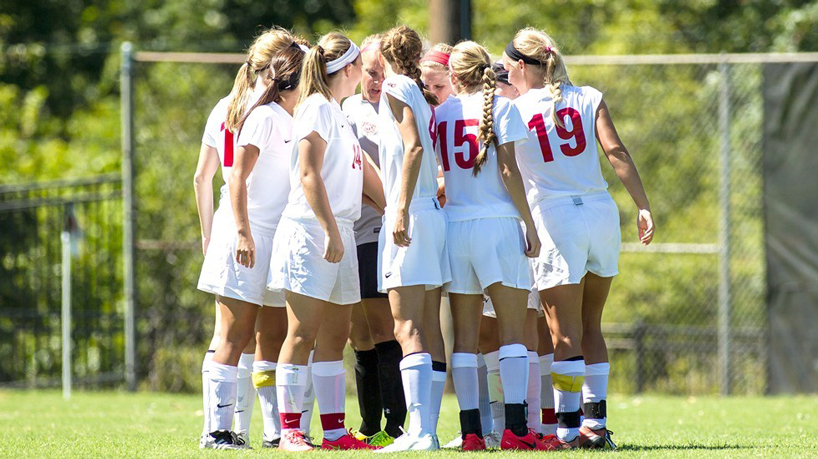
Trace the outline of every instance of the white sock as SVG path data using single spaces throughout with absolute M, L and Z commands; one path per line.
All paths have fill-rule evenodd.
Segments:
M 306 436 L 310 435 L 312 416 L 314 412 L 315 397 L 315 393 L 312 376 L 312 370 L 314 351 L 311 351 L 308 359 L 307 372 L 307 380 L 302 407 L 302 412 L 300 422 L 300 429 Z
M 543 435 L 556 435 L 557 423 L 554 407 L 554 392 L 551 375 L 551 366 L 553 362 L 553 353 L 540 356 L 541 389 L 542 431 Z
M 210 433 L 211 419 L 211 410 L 210 399 L 211 391 L 210 384 L 209 367 L 214 355 L 215 351 L 208 350 L 204 357 L 202 365 L 202 386 L 203 408 L 204 421 L 203 426 L 202 436 L 206 436 Z
M 209 370 L 211 394 L 210 400 L 211 422 L 210 432 L 221 430 L 230 430 L 232 424 L 235 406 L 237 387 L 237 378 L 238 370 L 236 366 L 225 365 L 211 361 Z
M 541 433 L 541 414 L 540 410 L 541 400 L 541 379 L 539 359 L 537 352 L 533 351 L 528 351 L 528 357 L 529 371 L 526 400 L 528 408 L 527 424 L 529 429 L 531 429 L 536 433 Z
M 606 362 L 602 363 L 592 364 L 585 366 L 586 373 L 584 382 L 582 388 L 582 398 L 583 403 L 598 403 L 607 399 L 607 392 L 608 380 L 610 369 L 610 364 Z M 606 418 L 596 419 L 588 418 L 589 413 L 585 413 L 586 416 L 583 421 L 583 425 L 591 429 L 596 430 L 606 427 Z
M 242 433 L 249 436 L 250 422 L 255 399 L 255 391 L 253 386 L 251 377 L 253 362 L 255 357 L 254 353 L 242 353 L 238 365 L 237 396 L 234 421 L 235 422 L 234 431 L 237 433 Z
M 282 435 L 291 430 L 299 430 L 302 414 L 302 407 L 304 400 L 304 394 L 308 379 L 308 369 L 306 365 L 282 364 L 277 364 L 276 373 L 276 386 L 278 405 L 281 422 Z
M 334 441 L 346 434 L 344 422 L 345 406 L 345 378 L 346 374 L 342 360 L 327 362 L 314 362 L 312 368 L 312 379 L 322 423 L 324 438 L 330 441 Z
M 493 422 L 487 376 L 487 366 L 482 354 L 477 354 L 477 359 L 478 365 L 477 372 L 478 376 L 479 406 L 481 421 L 482 432 L 484 436 L 489 434 L 493 428 Z
M 572 413 L 580 411 L 581 393 L 581 389 L 585 374 L 585 365 L 584 360 L 574 360 L 572 361 L 560 361 L 554 362 L 551 366 L 551 371 L 554 389 L 555 405 L 555 411 L 558 417 L 563 413 Z M 564 441 L 571 441 L 577 437 L 579 433 L 579 425 L 564 425 L 561 421 L 557 431 L 557 436 Z
M 454 387 L 459 405 L 461 411 L 479 409 L 479 386 L 477 366 L 477 355 L 469 353 L 453 353 L 451 359 L 451 363 Z
M 487 381 L 489 393 L 493 430 L 497 433 L 501 435 L 505 427 L 504 395 L 499 370 L 499 351 L 494 351 L 484 355 L 487 369 Z
M 447 376 L 445 369 L 442 371 L 437 371 L 433 370 L 432 375 L 431 405 L 430 408 L 430 433 L 436 436 L 442 401 L 442 399 L 445 387 Z
M 430 412 L 432 385 L 432 362 L 430 353 L 418 353 L 405 356 L 400 363 L 401 376 L 403 384 L 409 419 L 409 434 L 415 436 L 421 436 L 432 432 L 430 424 Z
M 523 344 L 512 344 L 502 346 L 499 351 L 499 364 L 501 379 L 503 386 L 505 404 L 523 404 L 526 398 L 528 378 L 528 363 L 527 350 Z
M 253 363 L 253 373 L 252 380 L 257 392 L 263 420 L 263 436 L 265 440 L 271 441 L 281 436 L 281 429 L 278 408 L 275 381 L 275 377 L 276 363 L 268 361 L 257 361 Z

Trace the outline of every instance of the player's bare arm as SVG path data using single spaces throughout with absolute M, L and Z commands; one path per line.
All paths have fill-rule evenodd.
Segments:
M 409 209 L 419 174 L 423 153 L 423 148 L 414 115 L 409 105 L 387 94 L 390 108 L 398 124 L 399 131 L 403 140 L 405 156 L 402 173 L 401 190 L 398 205 L 398 211 L 393 234 L 396 246 L 407 246 L 412 242 L 408 235 L 408 217 Z
M 217 149 L 202 143 L 199 155 L 196 171 L 194 175 L 194 190 L 200 223 L 202 240 L 202 253 L 206 254 L 211 235 L 214 210 L 212 181 L 219 167 L 219 159 Z
M 253 268 L 255 264 L 255 244 L 251 232 L 247 206 L 247 179 L 254 167 L 259 155 L 259 148 L 253 145 L 237 147 L 233 168 L 229 177 L 230 197 L 238 235 L 236 259 L 243 266 Z
M 339 230 L 330 205 L 325 186 L 320 174 L 322 169 L 327 142 L 314 131 L 299 141 L 300 171 L 300 179 L 307 200 L 325 232 L 325 249 L 324 258 L 331 263 L 339 263 L 343 256 L 344 249 Z
M 525 224 L 526 230 L 526 249 L 525 254 L 530 258 L 535 258 L 539 256 L 541 244 L 535 228 L 534 223 L 529 206 L 526 199 L 524 186 L 516 159 L 513 141 L 497 146 L 497 155 L 500 174 L 502 181 L 522 219 Z

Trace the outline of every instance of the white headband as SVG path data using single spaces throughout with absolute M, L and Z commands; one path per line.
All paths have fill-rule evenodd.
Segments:
M 351 63 L 357 58 L 360 53 L 358 46 L 350 39 L 350 47 L 343 55 L 336 59 L 327 63 L 327 75 L 332 74 L 342 69 L 347 65 Z

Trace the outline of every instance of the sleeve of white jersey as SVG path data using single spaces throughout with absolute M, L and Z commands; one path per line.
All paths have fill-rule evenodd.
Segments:
M 268 111 L 260 107 L 253 110 L 245 121 L 243 125 L 236 145 L 240 147 L 249 145 L 253 145 L 261 150 L 268 144 L 273 131 L 273 120 Z
M 319 100 L 318 98 L 313 98 L 305 102 L 305 106 L 301 108 L 301 110 L 294 126 L 295 139 L 300 140 L 306 137 L 312 132 L 316 132 L 325 142 L 329 143 L 331 134 L 332 118 L 332 109 L 328 102 Z
M 393 77 L 384 82 L 382 86 L 382 91 L 405 103 L 411 107 L 411 94 L 413 87 L 417 87 L 416 83 L 407 77 L 403 78 Z
M 351 96 L 345 100 L 342 106 L 342 110 L 346 117 L 349 123 L 357 137 L 358 136 L 355 112 L 353 105 L 355 102 Z
M 217 116 L 217 107 L 214 107 L 207 120 L 202 139 L 202 143 L 213 148 L 217 148 L 217 143 L 216 139 L 221 125 L 222 120 L 219 120 Z
M 592 108 L 592 113 L 596 114 L 596 113 L 603 98 L 603 94 L 598 90 L 590 86 L 586 86 L 582 88 L 585 97 L 588 102 Z
M 507 99 L 499 97 L 495 99 L 494 124 L 495 133 L 498 141 L 498 145 L 514 142 L 518 144 L 525 142 L 528 138 L 528 130 L 522 119 L 517 107 Z

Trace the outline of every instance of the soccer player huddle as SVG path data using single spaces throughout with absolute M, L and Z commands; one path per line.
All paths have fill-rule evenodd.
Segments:
M 445 446 L 473 451 L 496 447 L 513 450 L 548 450 L 614 447 L 605 423 L 609 363 L 601 328 L 602 311 L 619 262 L 620 240 L 619 212 L 602 177 L 597 142 L 637 206 L 637 233 L 643 245 L 651 242 L 654 229 L 649 203 L 634 163 L 618 136 L 600 91 L 572 84 L 559 46 L 543 30 L 520 29 L 495 63 L 483 46 L 472 41 L 426 47 L 416 31 L 402 25 L 357 44 L 337 31 L 323 36 L 315 46 L 279 27 L 262 33 L 249 49 L 229 95 L 217 103 L 208 118 L 194 180 L 205 256 L 198 288 L 216 295 L 216 330 L 202 368 L 205 423 L 199 446 L 217 449 L 248 449 L 250 417 L 257 392 L 264 425 L 262 447 L 301 452 L 317 448 L 308 432 L 316 400 L 323 431 L 322 449 L 371 450 L 378 453 L 439 450 L 437 431 L 447 367 L 440 317 L 441 296 L 449 296 L 454 336 L 450 366 L 460 411 L 460 436 Z M 358 399 L 363 421 L 359 430 L 346 430 L 344 348 L 348 340 L 355 351 Z M 225 183 L 214 213 L 212 179 L 220 167 Z

